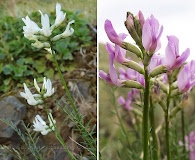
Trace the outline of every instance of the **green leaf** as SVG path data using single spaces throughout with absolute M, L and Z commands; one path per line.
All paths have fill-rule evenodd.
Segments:
M 13 65 L 7 64 L 9 65 L 5 65 L 3 68 L 3 73 L 6 75 L 10 75 L 13 70 Z
M 21 58 L 17 60 L 16 63 L 16 64 L 20 66 L 24 64 L 25 60 L 25 58 Z
M 11 80 L 11 78 L 7 78 L 9 79 L 6 79 L 3 81 L 4 85 L 9 85 Z
M 39 59 L 41 60 L 36 60 L 34 64 L 34 66 L 36 69 L 38 73 L 43 73 L 46 69 L 46 65 L 44 61 L 44 59 Z
M 15 78 L 16 77 L 22 77 L 24 73 L 24 71 L 28 68 L 24 65 L 20 66 L 17 66 L 13 68 Z
M 45 71 L 44 75 L 48 78 L 52 78 L 54 75 L 54 71 L 51 67 L 49 70 Z
M 69 51 L 67 54 L 66 52 L 63 56 L 63 59 L 66 60 L 73 60 L 73 57 L 71 53 Z
M 4 53 L 0 53 L 0 60 L 3 60 L 5 58 L 5 54 Z
M 25 64 L 33 64 L 34 62 L 34 60 L 30 57 L 23 59 L 25 60 Z

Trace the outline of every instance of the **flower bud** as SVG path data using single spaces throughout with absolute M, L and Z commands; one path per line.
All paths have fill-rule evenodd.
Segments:
M 37 41 L 34 42 L 36 43 L 32 43 L 32 46 L 40 49 L 41 48 L 50 48 L 50 44 L 47 42 L 41 43 L 43 42 Z
M 144 70 L 142 66 L 136 62 L 132 60 L 131 60 L 127 62 L 122 63 L 124 64 L 123 65 L 127 66 L 127 67 L 132 69 L 135 70 L 141 74 L 144 74 Z
M 127 29 L 129 33 L 136 43 L 137 45 L 141 47 L 142 46 L 141 37 L 141 27 L 138 19 L 136 19 L 132 13 L 128 12 L 127 11 L 126 21 L 124 22 Z
M 163 100 L 159 98 L 158 102 L 162 108 L 165 113 L 166 113 L 167 109 L 167 107 L 165 101 L 163 101 Z
M 132 15 L 128 12 L 127 13 L 127 18 L 125 22 L 126 28 L 129 30 L 134 28 L 134 23 Z
M 127 80 L 123 82 L 122 83 L 123 87 L 132 88 L 140 89 L 144 89 L 143 84 L 142 86 L 139 82 L 131 80 Z
M 142 53 L 141 52 L 137 47 L 130 43 L 124 42 L 122 42 L 121 47 L 137 55 L 137 57 L 141 58 L 142 57 Z
M 141 27 L 142 30 L 143 27 L 144 22 L 145 24 L 145 19 L 142 12 L 140 10 L 138 14 L 138 15 Z
M 160 87 L 164 93 L 168 93 L 168 88 L 167 87 L 163 82 L 159 81 L 158 82 L 158 83 Z
M 185 100 L 183 101 L 181 101 L 177 106 L 172 109 L 169 115 L 168 119 L 170 122 L 170 118 L 171 119 L 175 116 L 176 116 L 177 113 L 183 109 L 185 108 L 183 107 L 185 107 L 187 102 L 189 101 Z
M 176 89 L 172 91 L 171 96 L 172 97 L 177 96 L 182 94 L 181 91 L 180 93 L 178 89 Z
M 165 66 L 161 65 L 156 67 L 150 72 L 150 75 L 152 78 L 158 75 L 166 72 L 167 70 L 167 68 Z

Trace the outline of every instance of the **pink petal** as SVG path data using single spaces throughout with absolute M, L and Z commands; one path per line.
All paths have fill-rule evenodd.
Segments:
M 104 26 L 106 33 L 111 42 L 115 43 L 116 44 L 121 45 L 122 41 L 123 42 L 121 38 L 119 37 L 114 29 L 110 20 L 106 20 Z
M 190 50 L 188 47 L 182 54 L 181 56 L 177 58 L 174 65 L 172 69 L 181 67 L 182 64 L 186 61 L 190 54 Z
M 143 26 L 142 33 L 142 43 L 144 47 L 146 50 L 147 51 L 149 51 L 150 45 L 151 47 L 151 42 L 152 38 L 150 26 L 149 17 L 145 22 Z

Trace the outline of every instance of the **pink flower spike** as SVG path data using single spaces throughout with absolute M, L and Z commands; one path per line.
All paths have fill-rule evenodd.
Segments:
M 188 137 L 189 141 L 189 142 L 190 156 L 190 160 L 195 160 L 195 132 L 193 131 L 191 131 L 189 135 L 189 139 Z
M 150 17 L 151 18 L 146 19 L 145 23 L 143 24 L 142 35 L 142 43 L 145 49 L 148 53 L 148 54 L 152 55 L 155 52 L 159 50 L 161 46 L 160 39 L 161 35 L 163 31 L 163 27 L 162 25 L 159 29 L 159 23 L 157 19 L 156 20 L 152 14 Z
M 182 143 L 184 142 L 179 141 L 179 145 L 184 146 L 185 146 L 185 147 L 188 152 L 189 150 L 190 158 L 189 160 L 195 160 L 195 132 L 193 131 L 191 131 L 189 135 L 190 136 L 185 136 L 185 144 Z
M 106 33 L 110 41 L 118 45 L 121 45 L 123 41 L 123 39 L 119 37 L 114 29 L 110 20 L 106 20 L 104 26 Z

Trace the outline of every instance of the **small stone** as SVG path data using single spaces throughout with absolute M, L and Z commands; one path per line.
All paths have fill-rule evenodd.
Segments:
M 21 119 L 22 120 L 25 117 L 26 113 L 26 106 L 17 99 L 17 98 L 13 96 L 9 96 L 4 98 L 0 101 L 0 119 L 6 119 L 7 121 L 11 121 L 16 127 L 19 123 Z M 0 122 L 0 138 L 9 138 L 13 136 L 14 130 L 7 124 L 1 121 Z
M 79 81 L 78 83 L 77 81 L 77 86 L 80 92 L 83 96 L 86 100 L 87 99 L 89 95 L 90 82 L 86 81 Z

